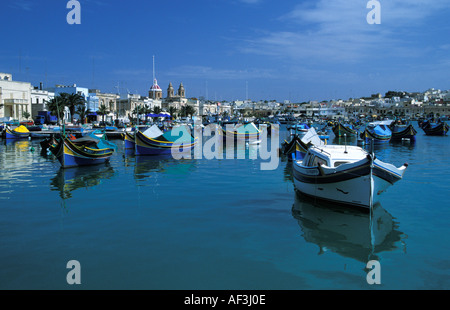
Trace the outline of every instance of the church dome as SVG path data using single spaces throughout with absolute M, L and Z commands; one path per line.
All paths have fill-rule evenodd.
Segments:
M 158 80 L 154 79 L 154 82 L 150 89 L 152 91 L 162 91 L 160 87 L 157 83 L 157 81 Z

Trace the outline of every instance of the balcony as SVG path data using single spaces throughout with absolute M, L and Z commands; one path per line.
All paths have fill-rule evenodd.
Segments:
M 4 99 L 3 101 L 5 105 L 9 105 L 22 104 L 28 104 L 28 100 L 24 99 Z

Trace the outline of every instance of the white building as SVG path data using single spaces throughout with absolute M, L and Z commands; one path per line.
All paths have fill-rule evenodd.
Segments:
M 21 121 L 27 119 L 23 116 L 25 112 L 29 113 L 31 118 L 31 83 L 25 82 L 13 81 L 12 74 L 4 73 L 0 73 L 0 118 L 4 118 L 8 120 L 17 120 Z
M 42 89 L 42 83 L 40 87 L 35 87 L 31 89 L 31 117 L 34 119 L 35 116 L 38 115 L 38 111 L 48 111 L 46 103 L 47 102 L 54 98 L 54 92 L 50 92 Z

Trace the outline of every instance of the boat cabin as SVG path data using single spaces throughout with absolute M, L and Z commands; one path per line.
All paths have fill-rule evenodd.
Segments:
M 319 164 L 324 166 L 333 167 L 337 167 L 343 164 L 352 163 L 360 160 L 365 158 L 368 154 L 365 150 L 361 148 L 356 146 L 334 145 L 326 145 L 319 147 L 310 147 L 302 162 L 303 166 L 310 167 L 317 167 Z

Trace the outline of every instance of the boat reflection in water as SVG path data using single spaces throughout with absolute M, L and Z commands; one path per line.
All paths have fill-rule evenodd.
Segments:
M 149 177 L 155 172 L 159 172 L 163 171 L 170 161 L 174 160 L 171 155 L 156 155 L 152 156 L 134 156 L 135 161 L 134 172 L 134 177 L 137 181 L 145 179 Z
M 177 176 L 182 175 L 189 175 L 196 167 L 195 163 L 195 159 L 180 159 L 178 160 L 173 158 L 172 155 L 155 155 L 151 156 L 134 156 L 135 161 L 134 172 L 134 177 L 137 182 L 141 185 L 149 185 L 145 182 L 148 178 L 152 178 L 156 180 L 160 177 L 164 177 L 169 175 L 173 175 Z M 129 157 L 130 164 L 134 157 Z
M 103 180 L 112 178 L 115 174 L 113 167 L 106 165 L 100 165 L 98 166 L 82 166 L 69 169 L 60 168 L 55 177 L 51 181 L 51 190 L 59 191 L 61 199 L 67 199 L 72 197 L 72 191 L 82 188 L 86 188 L 96 186 L 102 183 Z
M 405 235 L 398 230 L 398 223 L 394 221 L 393 217 L 378 203 L 374 205 L 373 212 L 364 212 L 358 209 L 347 208 L 325 203 L 318 203 L 312 199 L 296 194 L 295 201 L 292 208 L 292 215 L 297 220 L 302 230 L 304 239 L 308 242 L 319 245 L 319 255 L 324 253 L 329 250 L 342 256 L 351 258 L 361 262 L 366 263 L 370 260 L 379 260 L 377 254 L 386 251 L 391 251 L 399 249 L 400 247 L 405 248 L 404 239 Z

